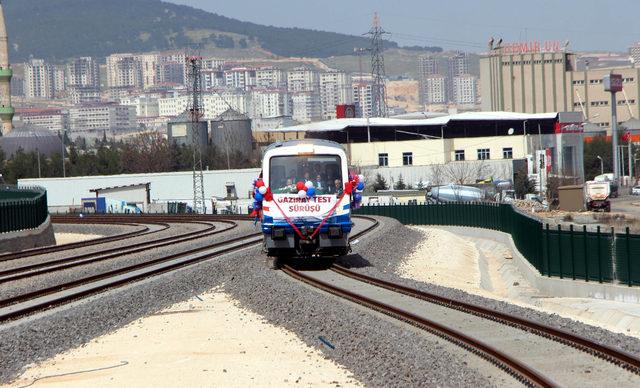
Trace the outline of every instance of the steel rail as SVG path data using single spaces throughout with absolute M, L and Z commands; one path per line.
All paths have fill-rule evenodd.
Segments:
M 350 291 L 310 277 L 288 265 L 283 265 L 283 272 L 295 279 L 345 299 L 364 306 L 408 323 L 453 342 L 481 356 L 512 375 L 527 385 L 543 387 L 552 387 L 556 385 L 544 376 L 525 364 L 511 357 L 497 349 L 486 344 L 461 332 L 395 307 L 355 293 Z
M 510 326 L 568 345 L 613 363 L 636 374 L 640 374 L 640 359 L 628 352 L 598 343 L 565 330 L 556 328 L 513 315 L 490 309 L 477 305 L 419 290 L 358 273 L 340 265 L 334 264 L 330 269 L 340 274 L 366 283 L 449 308 L 454 309 Z
M 0 323 L 38 312 L 119 286 L 152 276 L 201 262 L 211 258 L 259 244 L 263 241 L 261 231 L 210 245 L 206 247 L 197 248 L 145 262 L 90 276 L 12 297 L 0 301 Z M 192 255 L 215 248 L 221 248 L 221 250 L 208 254 L 187 258 Z M 377 227 L 377 221 L 369 217 L 357 217 L 375 221 L 371 228 Z M 232 218 L 238 220 L 246 220 L 250 218 L 242 216 Z M 56 294 L 62 294 L 65 290 L 69 291 L 63 295 L 56 296 Z M 364 233 L 359 233 L 352 236 L 355 238 Z M 220 221 L 223 217 L 216 217 Z M 250 240 L 243 243 L 242 240 Z
M 37 312 L 115 287 L 145 278 L 174 270 L 225 254 L 258 244 L 262 241 L 261 233 L 255 233 L 221 242 L 205 247 L 193 249 L 153 260 L 86 277 L 35 291 L 4 299 L 0 301 L 0 323 L 26 315 L 30 313 Z M 195 254 L 217 248 L 221 248 L 215 252 L 192 256 Z
M 232 221 L 224 221 L 220 220 L 215 222 L 222 223 L 229 223 L 231 227 L 219 230 L 216 230 L 215 226 L 210 224 L 198 221 L 197 223 L 202 223 L 208 225 L 207 229 L 162 238 L 109 249 L 72 256 L 64 258 L 41 262 L 8 269 L 4 270 L 0 270 L 0 284 L 26 278 L 50 273 L 83 265 L 87 265 L 144 251 L 208 237 L 221 233 L 229 231 L 237 227 L 237 223 Z
M 132 223 L 108 223 L 126 226 L 143 226 L 142 229 L 130 232 L 83 241 L 64 244 L 27 249 L 19 252 L 11 252 L 0 254 L 0 262 L 8 261 L 45 254 L 94 245 L 122 240 L 127 238 L 158 232 L 169 227 L 156 231 L 150 231 L 148 227 L 140 224 Z

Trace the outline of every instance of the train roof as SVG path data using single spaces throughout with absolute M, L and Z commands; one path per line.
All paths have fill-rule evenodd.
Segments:
M 336 142 L 328 140 L 320 139 L 298 139 L 296 140 L 292 140 L 278 141 L 270 145 L 265 149 L 265 153 L 274 149 L 284 147 L 295 147 L 301 145 L 315 145 L 334 148 L 338 149 L 344 152 L 344 147 L 340 144 Z

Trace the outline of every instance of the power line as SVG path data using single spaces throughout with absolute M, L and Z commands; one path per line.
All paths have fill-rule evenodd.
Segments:
M 383 30 L 380 24 L 380 20 L 377 13 L 375 12 L 372 27 L 366 35 L 371 36 L 371 66 L 373 82 L 372 87 L 372 117 L 387 117 L 388 113 L 386 103 L 385 68 L 383 52 L 383 35 L 389 34 Z
M 188 75 L 189 83 L 188 85 L 190 97 L 187 108 L 191 121 L 191 130 L 193 154 L 193 212 L 200 214 L 205 214 L 205 206 L 203 176 L 202 149 L 201 134 L 200 126 L 201 120 L 204 115 L 204 109 L 202 93 L 202 58 L 198 56 L 187 56 Z

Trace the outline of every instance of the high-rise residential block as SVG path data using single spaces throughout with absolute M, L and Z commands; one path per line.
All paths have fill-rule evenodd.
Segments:
M 41 59 L 32 59 L 24 65 L 24 87 L 25 97 L 28 98 L 51 99 L 54 95 L 54 67 Z
M 251 93 L 251 102 L 252 108 L 250 112 L 251 116 L 255 118 L 269 118 L 283 116 L 291 116 L 293 113 L 292 101 L 291 96 L 285 89 L 254 89 Z
M 629 49 L 629 54 L 631 59 L 633 63 L 636 67 L 640 67 L 640 42 L 635 42 Z
M 278 68 L 272 67 L 264 67 L 256 70 L 256 87 L 264 89 L 286 89 L 287 85 L 287 76 L 286 72 Z
M 319 86 L 319 75 L 317 71 L 306 67 L 298 67 L 287 71 L 287 87 L 290 92 L 318 92 Z
M 477 101 L 477 79 L 475 76 L 467 74 L 462 74 L 453 78 L 453 100 L 455 104 L 462 105 L 476 105 Z
M 91 87 L 98 88 L 100 84 L 99 66 L 96 60 L 91 57 L 81 57 L 70 61 L 66 66 L 66 73 L 67 85 L 70 87 Z
M 292 94 L 293 114 L 293 119 L 299 122 L 304 123 L 321 120 L 322 119 L 321 112 L 322 114 L 319 96 L 316 92 L 310 91 L 305 92 L 297 92 Z
M 423 103 L 427 105 L 434 105 L 445 104 L 448 102 L 447 91 L 447 76 L 437 74 L 429 76 L 424 79 L 424 88 Z
M 457 52 L 451 56 L 447 57 L 447 75 L 446 96 L 448 100 L 452 100 L 454 98 L 454 94 L 453 79 L 461 75 L 469 73 L 469 58 L 467 53 L 463 52 Z
M 113 54 L 107 57 L 106 61 L 107 81 L 107 86 L 111 88 L 142 88 L 143 82 L 141 75 L 140 63 L 137 57 L 133 54 L 123 53 L 125 54 Z
M 353 102 L 356 106 L 356 115 L 359 117 L 371 117 L 372 111 L 372 98 L 373 80 L 372 75 L 368 74 L 366 75 L 356 75 L 352 77 L 352 90 Z
M 322 117 L 325 119 L 332 119 L 336 118 L 336 105 L 345 104 L 349 104 L 353 101 L 352 92 L 351 77 L 343 71 L 331 71 L 320 73 L 319 78 L 320 97 L 322 110 Z
M 238 89 L 247 90 L 252 87 L 256 86 L 256 70 L 251 68 L 240 67 L 234 68 L 224 71 L 225 82 L 225 86 Z

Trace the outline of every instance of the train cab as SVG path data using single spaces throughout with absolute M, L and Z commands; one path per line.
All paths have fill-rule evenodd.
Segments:
M 264 237 L 264 245 L 270 257 L 333 257 L 346 254 L 349 250 L 349 234 L 352 228 L 351 213 L 352 192 L 349 188 L 349 176 L 346 152 L 340 144 L 330 141 L 309 139 L 278 142 L 271 145 L 266 149 L 263 159 L 263 173 L 261 185 L 267 187 L 263 190 L 261 227 Z

